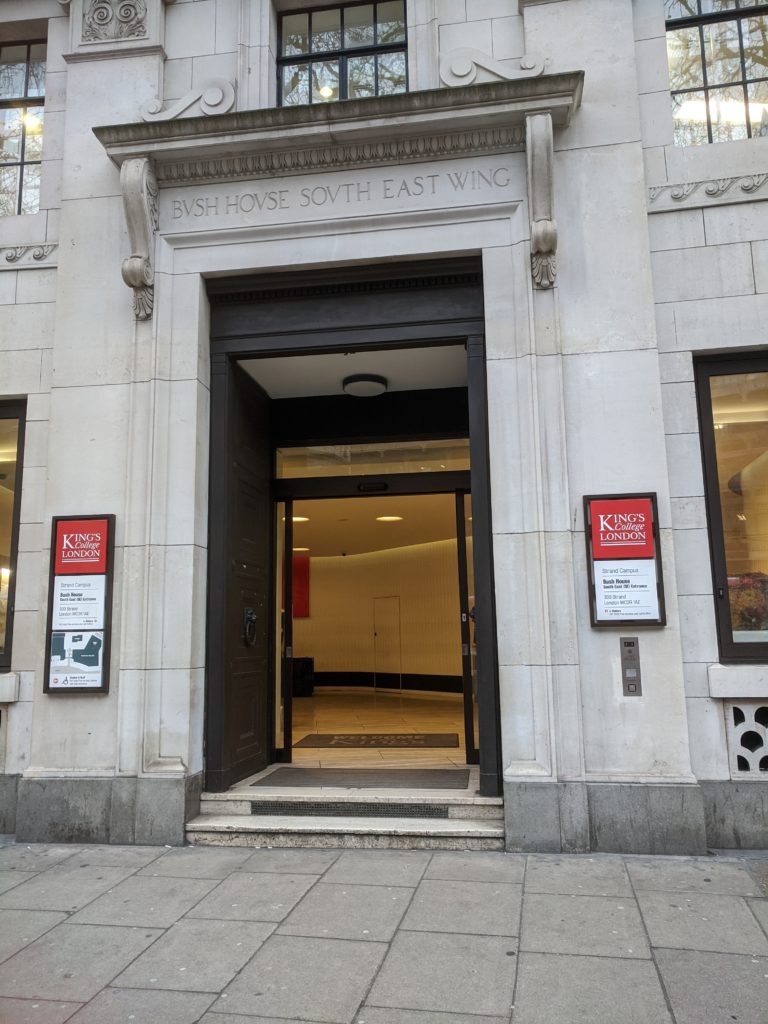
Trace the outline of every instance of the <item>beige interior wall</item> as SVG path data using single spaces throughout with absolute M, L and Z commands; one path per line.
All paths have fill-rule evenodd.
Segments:
M 8 488 L 0 486 L 0 557 L 6 560 L 9 559 L 11 543 L 11 533 L 13 513 L 14 495 Z
M 744 524 L 748 547 L 749 565 L 748 571 L 768 573 L 768 452 L 764 452 L 741 470 L 741 485 L 743 497 L 743 510 L 746 517 Z
M 402 656 L 402 673 L 461 676 L 460 615 L 456 540 L 443 540 L 434 542 L 355 555 L 310 558 L 310 618 L 294 620 L 294 653 L 296 657 L 314 657 L 316 672 L 372 672 L 374 668 L 373 598 L 394 595 L 400 596 Z

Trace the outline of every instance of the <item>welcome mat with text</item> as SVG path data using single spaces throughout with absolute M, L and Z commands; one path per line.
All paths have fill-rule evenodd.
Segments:
M 448 747 L 457 748 L 459 744 L 458 733 L 346 733 L 344 734 L 308 734 L 292 745 L 296 747 L 309 748 L 441 748 Z

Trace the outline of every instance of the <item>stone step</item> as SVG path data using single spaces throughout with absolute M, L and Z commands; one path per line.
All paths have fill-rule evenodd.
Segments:
M 503 821 L 503 804 L 500 798 L 481 798 L 462 795 L 445 797 L 432 795 L 427 799 L 400 791 L 396 794 L 384 796 L 369 791 L 347 792 L 302 792 L 292 795 L 272 790 L 257 790 L 244 798 L 242 792 L 219 794 L 202 794 L 200 813 L 204 815 L 262 815 L 370 817 L 412 817 L 485 820 Z
M 500 850 L 504 848 L 504 827 L 497 822 L 480 819 L 413 818 L 407 817 L 357 817 L 283 815 L 285 816 L 223 814 L 200 816 L 187 824 L 186 840 L 194 845 L 204 845 L 283 848 L 299 847 L 462 850 Z

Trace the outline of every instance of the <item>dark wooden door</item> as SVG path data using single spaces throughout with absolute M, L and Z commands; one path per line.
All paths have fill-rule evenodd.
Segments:
M 272 465 L 268 397 L 244 371 L 229 359 L 213 359 L 211 391 L 212 421 L 208 668 L 206 747 L 206 789 L 220 792 L 271 762 L 272 695 L 270 682 L 271 642 L 271 571 L 273 506 L 270 492 Z

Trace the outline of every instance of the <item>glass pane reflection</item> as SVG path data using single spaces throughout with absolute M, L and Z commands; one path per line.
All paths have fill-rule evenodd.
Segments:
M 731 622 L 735 642 L 768 642 L 768 372 L 717 376 L 710 378 L 715 443 Z
M 395 53 L 383 54 L 378 57 L 378 89 L 379 95 L 388 95 L 405 92 L 406 88 L 406 67 L 405 54 L 402 50 Z
M 17 419 L 1 419 L 0 424 L 0 651 L 4 651 L 6 646 L 9 593 L 12 572 L 11 551 L 13 532 L 13 516 L 16 486 L 16 472 L 19 431 L 19 423 Z
M 370 97 L 376 95 L 376 67 L 374 54 L 357 57 L 350 57 L 347 62 L 347 80 L 348 95 L 349 99 Z
M 378 475 L 393 473 L 419 473 L 469 470 L 469 439 L 450 439 L 446 440 L 414 441 L 350 445 L 324 445 L 276 449 L 277 478 L 297 478 Z

